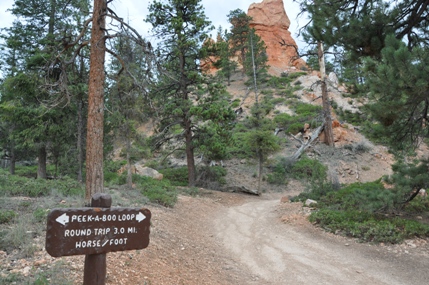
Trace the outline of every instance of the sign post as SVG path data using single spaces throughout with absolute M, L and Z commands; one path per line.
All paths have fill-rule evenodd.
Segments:
M 54 209 L 49 213 L 47 223 L 46 249 L 49 254 L 54 257 L 77 255 L 86 255 L 85 259 L 84 274 L 84 285 L 104 285 L 106 274 L 106 253 L 111 252 L 129 250 L 142 249 L 147 247 L 149 243 L 150 223 L 151 213 L 148 209 L 142 208 L 111 208 L 112 201 L 110 195 L 106 194 L 98 193 L 92 196 L 91 208 Z
M 84 272 L 84 279 L 83 284 L 86 285 L 94 284 L 99 285 L 104 285 L 105 283 L 107 267 L 106 257 L 106 253 L 102 253 L 98 254 L 89 254 L 85 255 Z M 91 203 L 91 207 L 110 208 L 112 203 L 111 195 L 101 195 L 97 193 L 92 196 Z

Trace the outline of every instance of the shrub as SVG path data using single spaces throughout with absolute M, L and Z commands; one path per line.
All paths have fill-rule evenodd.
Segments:
M 278 161 L 275 165 L 273 169 L 273 173 L 267 174 L 267 182 L 271 184 L 279 185 L 283 185 L 286 184 L 286 158 L 282 158 L 278 159 Z
M 324 203 L 328 207 L 343 210 L 359 210 L 373 213 L 394 208 L 394 197 L 395 195 L 393 191 L 384 188 L 384 187 L 380 180 L 366 183 L 354 183 L 349 185 L 338 191 L 328 193 L 328 194 L 321 199 L 321 203 Z
M 173 207 L 177 200 L 177 192 L 175 188 L 171 185 L 169 180 L 165 179 L 161 180 L 161 181 L 153 179 L 149 177 L 145 177 L 136 175 L 134 175 L 132 180 L 136 182 L 136 186 L 141 192 L 144 195 L 152 202 L 168 207 Z
M 301 117 L 305 117 L 314 118 L 318 116 L 322 111 L 322 107 L 317 105 L 313 105 L 304 103 L 299 103 L 296 105 L 295 112 Z
M 423 197 L 417 196 L 411 201 L 407 204 L 405 206 L 404 210 L 409 213 L 416 213 L 429 212 L 429 200 L 427 197 Z
M 291 115 L 284 113 L 282 113 L 274 117 L 274 122 L 280 127 L 284 127 L 294 122 L 295 121 L 293 117 Z
M 37 208 L 33 213 L 33 216 L 36 222 L 43 223 L 45 222 L 47 218 L 48 212 L 46 209 L 41 208 Z
M 231 104 L 231 108 L 235 108 L 239 107 L 240 103 L 240 99 L 234 99 L 232 103 Z
M 288 87 L 293 80 L 294 79 L 289 76 L 275 77 L 270 77 L 267 83 L 268 86 L 275 88 L 280 89 Z
M 11 210 L 0 210 L 0 224 L 10 223 L 17 215 L 17 213 Z
M 20 196 L 37 197 L 50 195 L 53 192 L 59 193 L 63 195 L 69 196 L 76 195 L 83 195 L 84 191 L 83 186 L 78 182 L 68 177 L 53 180 L 39 179 L 31 179 L 24 177 L 13 175 L 8 175 L 8 179 L 6 183 L 0 187 L 4 194 L 12 196 Z
M 164 179 L 168 179 L 174 186 L 187 186 L 188 184 L 188 171 L 187 167 L 181 167 L 177 168 L 168 168 L 160 170 L 160 174 L 161 172 L 164 176 Z
M 310 221 L 318 224 L 326 230 L 335 233 L 341 233 L 348 236 L 355 237 L 363 241 L 370 242 L 382 242 L 397 243 L 402 241 L 407 238 L 418 237 L 429 237 L 429 226 L 421 223 L 396 217 L 392 219 L 379 213 L 393 208 L 395 200 L 395 192 L 390 189 L 385 189 L 380 181 L 366 183 L 357 183 L 351 184 L 338 191 L 330 191 L 325 195 L 320 197 L 317 206 L 320 209 L 310 215 Z M 416 201 L 417 205 L 421 201 Z
M 296 122 L 291 124 L 285 129 L 285 133 L 289 134 L 290 133 L 295 135 L 303 129 L 304 125 L 302 122 Z
M 295 73 L 290 73 L 288 77 L 292 80 L 296 79 L 297 78 L 307 74 L 306 72 L 293 72 Z
M 309 158 L 304 156 L 294 164 L 290 170 L 289 170 L 292 175 L 293 178 L 300 179 L 308 179 L 312 178 L 319 179 L 319 178 L 323 180 L 326 179 L 327 173 L 326 175 L 327 169 L 328 168 L 318 161 L 319 160 Z
M 220 166 L 215 166 L 211 167 L 202 167 L 199 171 L 200 175 L 199 173 L 200 178 L 198 182 L 199 182 L 199 185 L 203 186 L 203 187 L 209 184 L 212 184 L 212 188 L 213 188 L 213 184 L 218 184 L 217 185 L 216 189 L 221 186 L 226 184 L 225 176 L 227 175 L 227 171 L 224 167 Z

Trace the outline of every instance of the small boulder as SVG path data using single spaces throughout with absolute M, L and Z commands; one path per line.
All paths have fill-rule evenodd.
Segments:
M 317 204 L 317 201 L 311 199 L 307 199 L 305 202 L 306 207 L 307 206 L 311 206 L 313 204 Z
M 162 180 L 163 178 L 163 174 L 160 173 L 154 169 L 140 165 L 135 165 L 135 173 L 139 175 L 144 176 L 150 177 L 157 180 Z

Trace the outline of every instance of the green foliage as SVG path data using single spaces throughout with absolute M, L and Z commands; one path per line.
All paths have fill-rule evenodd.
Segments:
M 183 188 L 179 188 L 180 193 L 190 196 L 195 197 L 199 195 L 200 191 L 201 190 L 197 187 L 185 187 Z
M 390 210 L 394 208 L 395 198 L 395 193 L 389 189 L 385 189 L 381 181 L 374 181 L 376 182 L 360 183 L 355 183 L 348 185 L 340 190 L 327 193 L 328 194 L 320 199 L 321 203 L 327 205 L 331 208 L 342 210 L 350 210 L 355 209 L 361 211 L 371 212 L 372 213 Z
M 182 149 L 186 151 L 189 185 L 193 187 L 196 177 L 195 163 L 191 158 L 198 149 L 209 159 L 215 159 L 224 158 L 227 154 L 225 150 L 230 142 L 232 126 L 235 115 L 229 104 L 230 96 L 226 91 L 224 84 L 217 79 L 200 72 L 200 62 L 205 60 L 209 53 L 210 45 L 203 44 L 208 38 L 208 34 L 212 27 L 206 17 L 199 1 L 176 1 L 170 0 L 162 2 L 155 1 L 149 5 L 149 15 L 146 21 L 152 24 L 154 35 L 163 40 L 158 45 L 159 58 L 162 65 L 158 78 L 151 90 L 153 98 L 152 102 L 160 119 L 159 129 L 164 131 L 155 138 L 157 148 L 166 142 L 178 149 L 178 142 L 183 145 Z M 181 132 L 175 136 L 171 131 L 174 127 L 179 125 Z
M 229 153 L 233 156 L 239 158 L 251 158 L 255 155 L 254 154 L 250 148 L 246 143 L 245 139 L 247 135 L 245 131 L 235 131 L 237 132 L 233 132 L 232 138 L 234 142 L 228 149 Z
M 37 208 L 33 213 L 33 217 L 35 221 L 39 223 L 43 223 L 46 222 L 48 213 L 48 210 L 41 208 Z
M 427 115 L 427 94 L 429 87 L 427 84 L 427 79 L 429 72 L 426 67 L 429 65 L 429 52 L 427 48 L 414 47 L 411 51 L 405 43 L 398 40 L 390 36 L 386 38 L 386 46 L 382 51 L 381 55 L 382 57 L 381 62 L 369 59 L 365 63 L 365 74 L 367 79 L 367 85 L 374 103 L 370 105 L 369 109 L 372 115 L 384 128 L 381 133 L 388 139 L 391 146 L 400 149 L 407 147 L 411 142 L 415 144 L 419 142 L 421 136 L 427 136 L 428 132 L 424 119 Z
M 32 285 L 53 285 L 57 284 L 62 285 L 72 285 L 73 283 L 70 279 L 69 269 L 62 261 L 53 263 L 52 267 L 46 268 L 35 273 L 32 271 L 30 275 L 26 276 L 16 273 L 4 274 L 0 275 L 0 284 L 9 284 Z
M 244 67 L 243 73 L 246 72 L 246 67 L 245 63 L 246 53 L 248 50 L 248 44 L 250 29 L 249 25 L 251 19 L 242 9 L 237 9 L 232 11 L 227 15 L 228 21 L 231 24 L 230 33 L 227 38 L 227 42 L 229 42 L 231 46 L 231 54 L 239 54 L 238 62 Z
M 274 117 L 274 121 L 277 125 L 279 127 L 284 129 L 286 134 L 287 133 L 297 134 L 300 130 L 304 128 L 304 124 L 307 123 L 312 127 L 314 127 L 322 109 L 321 107 L 309 104 L 302 103 L 298 103 L 293 106 L 293 108 L 296 114 L 294 117 L 288 114 L 284 113 L 279 114 Z
M 275 116 L 274 121 L 277 125 L 283 127 L 287 126 L 292 123 L 295 122 L 296 119 L 290 115 L 286 113 L 282 113 Z
M 247 148 L 254 153 L 260 152 L 264 154 L 264 156 L 268 154 L 273 153 L 281 148 L 280 147 L 278 137 L 274 136 L 272 131 L 257 130 L 253 130 L 246 133 L 244 137 L 245 144 L 249 147 Z
M 267 182 L 271 184 L 280 185 L 285 185 L 287 180 L 286 179 L 286 169 L 282 163 L 277 163 L 274 167 L 272 173 L 267 174 Z
M 380 181 L 365 183 L 355 183 L 347 186 L 338 191 L 330 191 L 321 195 L 309 196 L 318 200 L 317 208 L 319 209 L 311 214 L 310 221 L 318 224 L 326 230 L 334 233 L 338 233 L 357 238 L 363 241 L 370 242 L 382 242 L 397 243 L 402 241 L 407 238 L 417 237 L 425 237 L 429 236 L 429 226 L 418 222 L 395 217 L 394 219 L 379 213 L 389 211 L 394 207 L 396 199 L 395 192 L 389 189 L 385 189 L 383 185 Z M 417 202 L 414 205 L 422 204 Z M 410 211 L 414 210 L 410 206 Z
M 226 184 L 225 175 L 226 177 L 227 171 L 224 167 L 220 166 L 207 166 L 199 169 L 199 177 L 198 184 L 200 187 L 204 187 L 210 189 L 216 190 L 221 188 L 222 186 Z
M 244 69 L 249 78 L 246 82 L 247 85 L 254 86 L 259 86 L 267 82 L 268 76 L 268 67 L 267 63 L 268 61 L 268 57 L 266 51 L 266 46 L 262 39 L 256 34 L 254 28 L 249 31 L 248 46 L 245 56 Z
M 166 179 L 170 181 L 172 185 L 177 186 L 187 186 L 188 184 L 188 171 L 187 167 L 181 167 L 177 168 L 168 168 L 160 170 L 159 170 L 163 175 L 163 179 Z
M 235 100 L 231 103 L 231 107 L 233 108 L 235 108 L 239 107 L 241 100 L 239 99 L 233 99 Z
M 32 218 L 27 215 L 21 215 L 15 219 L 13 226 L 10 230 L 0 233 L 0 249 L 7 252 L 11 251 L 15 249 L 20 249 L 20 253 L 25 257 L 29 257 L 33 255 L 38 249 L 32 242 L 33 236 L 33 231 L 31 230 L 36 230 L 37 224 Z
M 419 237 L 425 237 L 429 236 L 429 226 L 417 222 L 399 218 L 389 219 L 367 212 L 348 210 L 350 211 L 340 211 L 326 208 L 313 212 L 310 216 L 310 221 L 318 224 L 327 231 L 334 233 L 340 233 L 344 235 L 354 237 L 366 242 L 374 242 L 399 243 L 408 238 Z
M 427 197 L 423 197 L 417 196 L 417 197 L 413 199 L 413 200 L 406 204 L 404 210 L 409 213 L 421 214 L 422 213 L 428 213 L 429 211 L 429 200 Z
M 289 170 L 293 178 L 298 179 L 309 179 L 316 178 L 325 179 L 326 175 L 327 167 L 315 159 L 311 159 L 307 157 L 304 156 L 294 164 L 290 170 Z
M 302 9 L 307 12 L 312 21 L 312 25 L 307 26 L 304 36 L 307 42 L 321 41 L 328 46 L 333 46 L 340 47 L 344 50 L 351 53 L 350 57 L 353 61 L 358 62 L 360 57 L 369 56 L 374 58 L 378 58 L 389 34 L 392 34 L 395 38 L 409 42 L 409 47 L 416 47 L 427 43 L 427 39 L 423 36 L 429 21 L 426 3 L 410 1 L 397 1 L 394 6 L 387 2 L 374 0 L 358 2 L 351 0 L 333 2 L 328 5 L 314 5 L 314 1 L 302 1 Z M 412 19 L 414 14 L 419 12 L 423 15 L 417 19 Z
M 7 176 L 6 183 L 0 186 L 0 190 L 4 195 L 15 196 L 24 196 L 33 197 L 46 196 L 52 193 L 57 193 L 66 196 L 83 196 L 84 192 L 83 186 L 78 182 L 68 177 L 64 177 L 60 179 L 49 180 L 41 179 L 31 179 L 24 177 L 13 175 L 4 175 L 0 174 L 0 176 Z
M 307 75 L 307 72 L 292 72 L 294 73 L 289 73 L 288 76 L 289 79 L 294 80 L 304 75 Z
M 133 175 L 133 180 L 136 184 L 136 188 L 140 190 L 142 194 L 148 198 L 150 202 L 156 203 L 162 205 L 166 207 L 173 207 L 177 200 L 177 190 L 171 185 L 170 181 L 164 179 L 160 181 L 153 179 L 149 177 L 145 177 L 136 175 Z
M 319 60 L 317 47 L 309 52 L 311 54 L 307 57 L 306 62 L 310 69 L 316 71 L 320 71 Z M 325 59 L 325 73 L 328 74 L 335 71 L 334 68 L 334 64 L 331 62 Z
M 11 210 L 0 210 L 0 224 L 10 223 L 17 215 L 17 213 L 15 211 Z
M 288 76 L 284 77 L 280 77 L 270 76 L 267 82 L 267 86 L 272 87 L 278 89 L 285 89 L 289 87 L 290 87 L 290 83 L 294 80 Z
M 104 182 L 108 185 L 122 185 L 126 183 L 126 171 L 123 172 L 125 173 L 119 174 L 118 171 L 127 164 L 125 160 L 112 161 L 114 160 L 108 160 L 103 163 L 104 178 Z
M 295 107 L 295 112 L 301 117 L 314 118 L 322 111 L 322 107 L 321 106 L 303 103 L 298 103 Z

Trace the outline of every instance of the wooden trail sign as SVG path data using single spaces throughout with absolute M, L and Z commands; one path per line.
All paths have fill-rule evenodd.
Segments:
M 112 201 L 110 195 L 101 193 L 97 193 L 92 196 L 91 204 L 92 208 L 56 209 L 52 210 L 48 216 L 47 221 L 46 250 L 51 256 L 56 257 L 74 255 L 85 255 L 84 276 L 83 285 L 105 285 L 106 273 L 106 253 L 117 251 L 142 249 L 147 247 L 149 243 L 150 225 L 151 212 L 145 208 L 110 208 Z
M 46 250 L 51 256 L 56 257 L 74 255 L 98 254 L 118 251 L 142 249 L 147 247 L 149 243 L 150 225 L 151 214 L 149 210 L 144 208 L 76 208 L 72 209 L 53 209 L 48 216 L 46 242 Z

